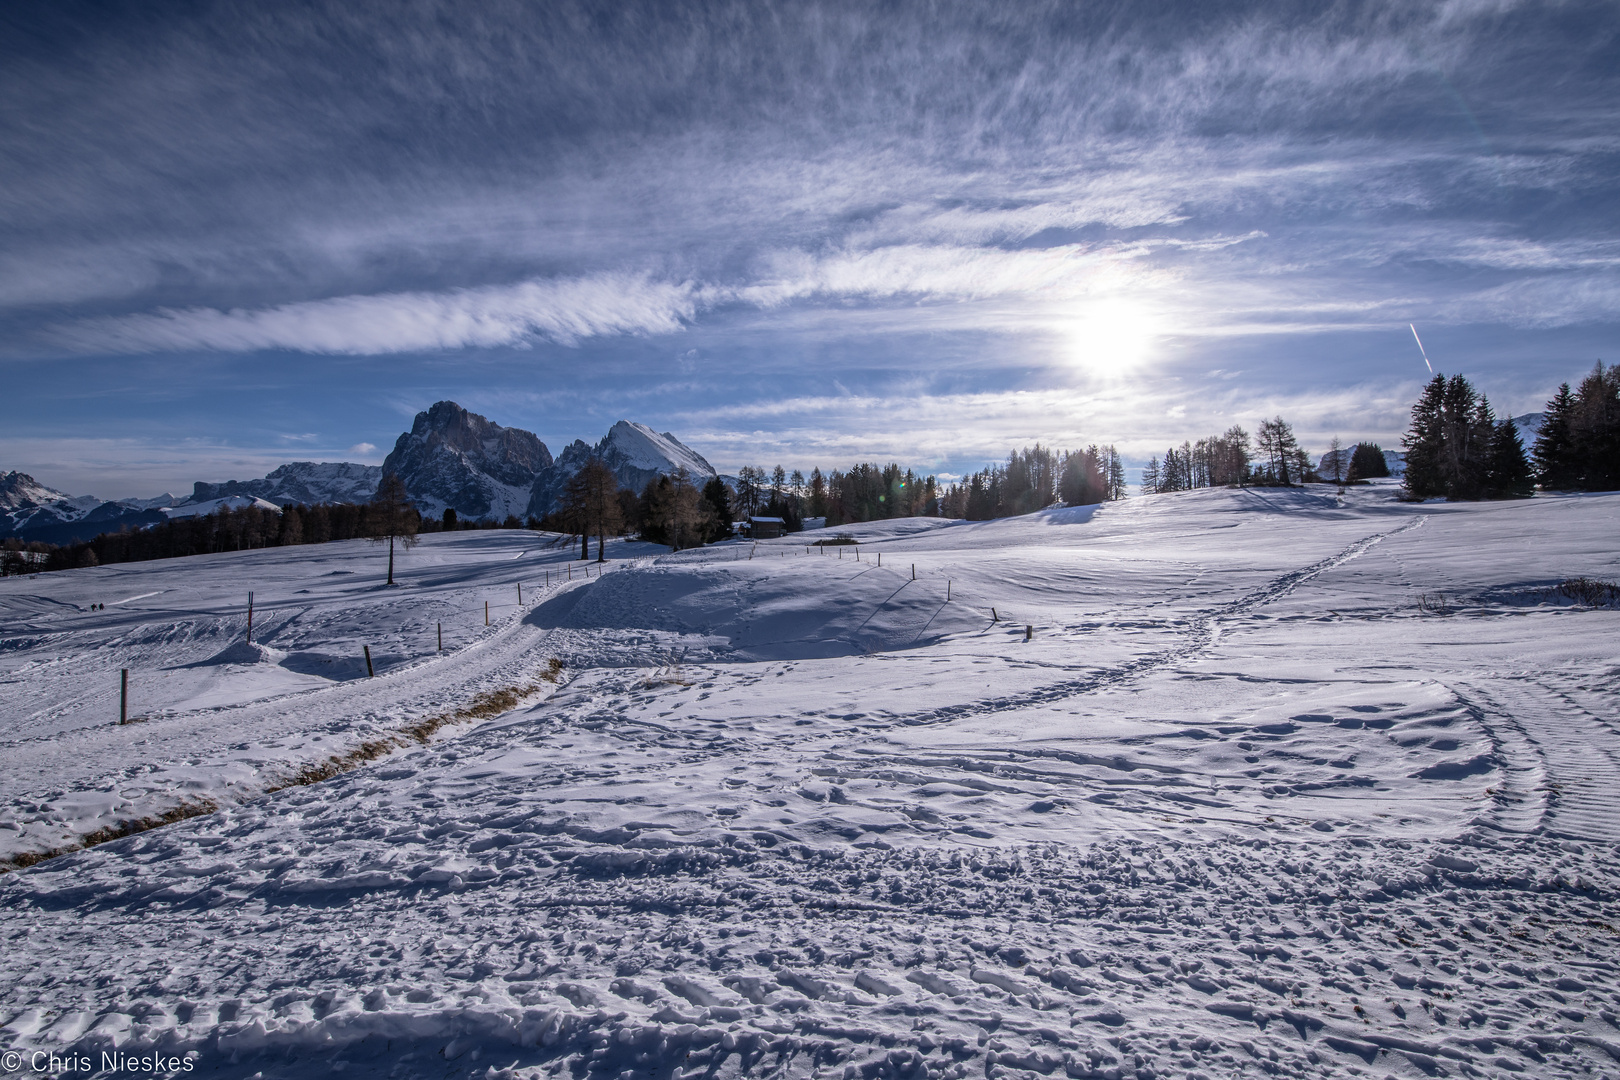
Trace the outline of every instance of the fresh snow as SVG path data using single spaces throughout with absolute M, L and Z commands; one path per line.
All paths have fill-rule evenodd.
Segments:
M 1620 494 L 1483 504 L 1400 504 L 1386 482 L 1359 488 L 1202 490 L 979 523 L 909 519 L 845 527 L 861 546 L 810 551 L 795 537 L 680 552 L 620 542 L 588 579 L 562 537 L 505 530 L 432 535 L 398 560 L 400 587 L 384 587 L 385 552 L 363 541 L 104 567 L 0 582 L 0 856 L 44 850 L 121 821 L 210 805 L 218 810 L 0 876 L 7 938 L 0 1043 L 24 1053 L 190 1055 L 203 1076 L 825 1076 L 829 1077 L 1614 1076 L 1620 1057 L 1615 938 L 1620 612 L 1560 603 L 1548 588 L 1566 576 L 1620 577 Z M 465 719 L 324 782 L 280 788 L 300 772 L 512 686 L 515 707 L 488 720 Z M 115 727 L 118 668 L 130 667 L 135 725 Z M 244 641 L 247 589 L 255 590 L 255 646 Z
M 680 441 L 671 432 L 659 433 L 644 424 L 622 420 L 615 423 L 606 436 L 604 453 L 615 458 L 617 462 L 638 469 L 668 472 L 683 468 L 695 477 L 701 478 L 715 476 L 715 470 L 706 459 Z
M 271 510 L 279 513 L 281 509 L 280 505 L 264 498 L 245 495 L 232 495 L 224 497 L 194 501 L 188 500 L 180 505 L 163 507 L 160 512 L 170 519 L 201 517 L 218 512 L 222 508 L 228 508 L 232 510 L 242 510 L 250 507 Z

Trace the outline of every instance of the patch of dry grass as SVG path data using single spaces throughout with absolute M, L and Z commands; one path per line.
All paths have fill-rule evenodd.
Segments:
M 0 860 L 0 872 L 25 868 L 50 859 L 187 819 L 214 813 L 219 807 L 213 801 L 205 799 L 183 803 L 162 813 L 137 819 L 127 819 L 80 836 L 76 843 L 42 852 L 24 852 L 6 860 Z
M 435 733 L 445 726 L 493 717 L 511 710 L 543 688 L 542 683 L 559 684 L 565 664 L 553 656 L 533 683 L 481 692 L 465 708 L 417 720 L 385 738 L 367 741 L 344 753 L 301 767 L 298 771 L 263 790 L 267 794 L 293 787 L 322 782 L 403 748 L 427 744 Z M 169 824 L 215 812 L 219 806 L 211 800 L 188 801 L 160 814 L 122 821 L 80 836 L 76 843 L 40 852 L 25 852 L 0 861 L 0 873 L 32 866 L 44 861 Z

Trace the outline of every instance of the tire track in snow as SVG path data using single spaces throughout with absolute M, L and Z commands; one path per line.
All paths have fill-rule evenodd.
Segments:
M 1025 693 L 978 700 L 885 719 L 891 722 L 915 726 L 952 722 L 974 716 L 1048 704 L 1128 682 L 1163 667 L 1182 662 L 1212 647 L 1220 639 L 1222 620 L 1230 619 L 1290 594 L 1298 586 L 1361 555 L 1386 538 L 1420 527 L 1426 519 L 1418 517 L 1392 530 L 1364 537 L 1337 553 L 1312 564 L 1283 574 L 1239 599 L 1217 607 L 1192 618 L 1184 643 L 1082 678 L 1053 683 Z
M 1496 681 L 1475 691 L 1492 705 L 1485 725 L 1498 745 L 1509 780 L 1521 787 L 1512 794 L 1529 798 L 1521 788 L 1540 771 L 1539 798 L 1542 811 L 1534 825 L 1524 829 L 1524 813 L 1504 815 L 1496 824 L 1511 831 L 1531 831 L 1537 827 L 1557 836 L 1609 842 L 1620 841 L 1620 823 L 1614 812 L 1615 793 L 1620 791 L 1620 739 L 1612 725 L 1534 677 Z M 1540 766 L 1521 765 L 1529 754 Z

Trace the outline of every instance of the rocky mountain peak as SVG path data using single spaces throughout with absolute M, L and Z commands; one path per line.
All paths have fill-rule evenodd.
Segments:
M 498 518 L 525 512 L 536 477 L 554 462 L 543 441 L 529 431 L 501 426 L 450 401 L 441 401 L 416 415 L 410 432 L 401 435 L 382 467 L 382 473 L 397 472 L 415 504 L 425 513 L 437 514 L 451 506 L 465 519 Z

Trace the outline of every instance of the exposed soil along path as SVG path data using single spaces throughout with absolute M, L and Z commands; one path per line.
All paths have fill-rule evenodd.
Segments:
M 723 548 L 630 560 L 481 627 L 480 575 L 514 562 L 501 537 L 427 556 L 479 602 L 479 623 L 446 658 L 399 659 L 374 680 L 341 680 L 223 708 L 194 704 L 141 725 L 145 759 L 113 765 L 116 729 L 86 730 L 63 695 L 53 738 L 28 719 L 12 737 L 34 775 L 7 773 L 2 838 L 106 818 L 93 799 L 216 798 L 219 811 L 5 874 L 0 1044 L 26 1050 L 190 1053 L 207 1076 L 344 1076 L 856 1077 L 1620 1076 L 1620 873 L 1612 792 L 1620 789 L 1620 612 L 1536 599 L 1564 577 L 1620 578 L 1612 537 L 1620 496 L 1473 506 L 1400 506 L 1377 488 L 1349 494 L 1208 492 L 983 524 L 885 523 L 851 529 L 885 566 L 806 554 L 789 539 L 737 561 Z M 541 672 L 556 657 L 564 675 L 512 709 L 324 780 L 249 799 L 250 786 Z M 409 591 L 346 605 L 344 640 L 381 639 Z M 45 670 L 40 646 L 16 645 L 8 701 Z M 215 672 L 233 694 L 270 660 Z M 289 596 L 343 564 L 285 576 Z

